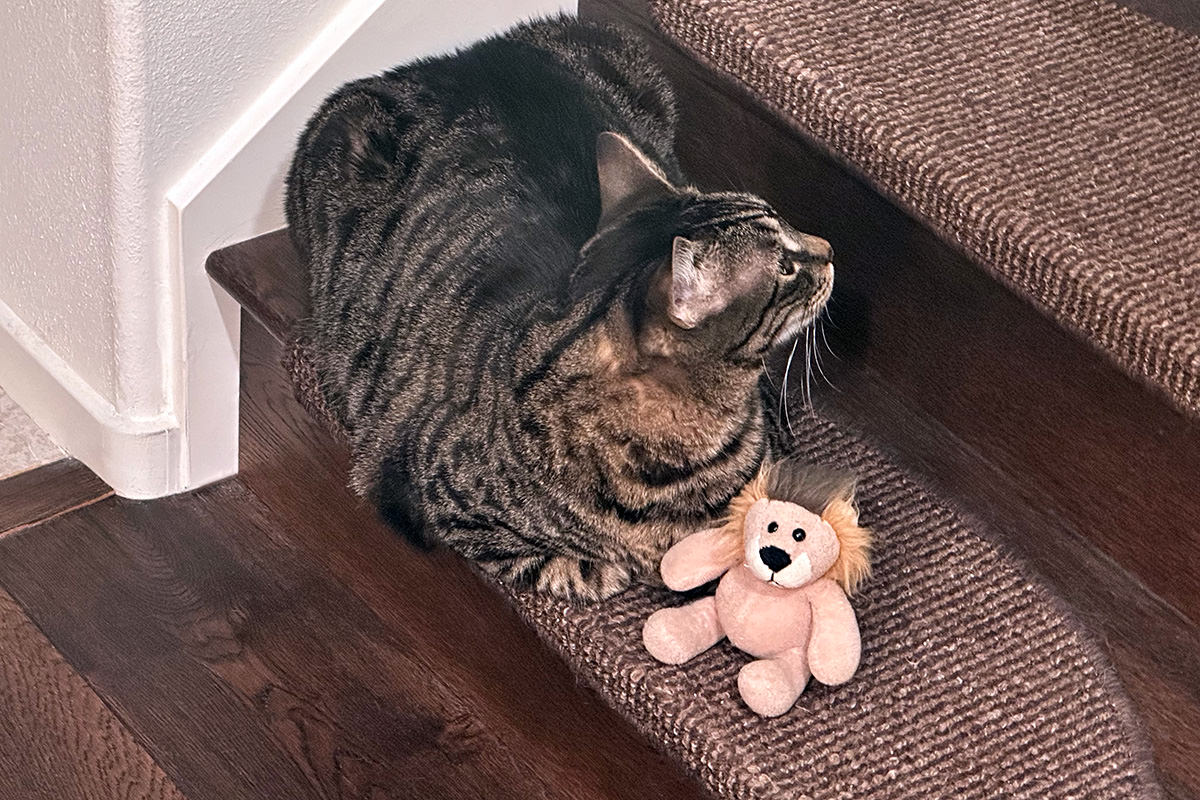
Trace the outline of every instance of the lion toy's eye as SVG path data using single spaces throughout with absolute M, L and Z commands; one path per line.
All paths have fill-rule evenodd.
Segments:
M 773 533 L 777 531 L 779 526 L 777 522 L 773 521 L 768 524 L 767 529 L 768 533 Z
M 802 528 L 795 528 L 792 533 L 792 537 L 795 541 L 799 542 L 803 541 L 806 537 L 806 531 Z

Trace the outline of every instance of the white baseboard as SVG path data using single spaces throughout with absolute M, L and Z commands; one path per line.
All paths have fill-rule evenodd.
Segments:
M 177 492 L 175 464 L 179 462 L 180 428 L 173 414 L 143 419 L 131 419 L 122 415 L 67 364 L 5 304 L 0 303 L 0 374 L 5 375 L 5 391 L 20 405 L 31 412 L 39 426 L 59 445 L 85 464 L 122 496 L 140 500 Z

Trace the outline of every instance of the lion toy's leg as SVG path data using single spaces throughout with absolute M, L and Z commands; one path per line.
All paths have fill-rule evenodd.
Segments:
M 671 664 L 681 664 L 714 645 L 725 635 L 717 617 L 715 599 L 710 596 L 680 607 L 661 609 L 648 618 L 643 629 L 643 641 L 650 654 L 659 661 Z
M 773 717 L 783 714 L 793 706 L 803 691 L 810 677 L 806 654 L 804 648 L 794 648 L 767 659 L 757 660 L 746 664 L 739 673 L 738 685 L 741 696 L 751 710 L 762 716 Z

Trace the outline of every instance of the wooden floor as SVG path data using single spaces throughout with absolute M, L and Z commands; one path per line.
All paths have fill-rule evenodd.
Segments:
M 67 461 L 0 483 L 0 800 L 147 798 L 692 798 L 703 792 L 570 675 L 487 585 L 449 553 L 418 553 L 389 532 L 345 488 L 346 452 L 296 405 L 279 365 L 279 344 L 255 322 L 244 325 L 241 473 L 236 479 L 184 496 L 145 504 L 116 499 L 81 466 Z M 1065 468 L 1053 459 L 1092 464 L 1078 430 L 1115 430 L 1135 447 L 1197 441 L 1197 428 L 1146 412 L 1136 391 L 1100 367 L 1086 369 L 1074 343 L 1054 338 L 1065 370 L 1048 378 L 1051 331 L 923 229 L 820 158 L 792 147 L 793 138 L 755 111 L 719 101 L 729 87 L 709 86 L 678 53 L 659 50 L 680 85 L 685 118 L 684 156 L 698 179 L 723 180 L 704 173 L 705 147 L 733 153 L 750 142 L 762 175 L 711 159 L 729 181 L 781 194 L 801 164 L 810 198 L 785 209 L 796 223 L 829 219 L 839 254 L 838 330 L 829 332 L 842 360 L 827 364 L 836 388 L 819 391 L 822 410 L 887 441 L 896 455 L 1023 555 L 1100 638 L 1148 729 L 1169 797 L 1200 799 L 1200 597 L 1168 573 L 1172 558 L 1139 561 L 1104 515 L 1119 510 L 1098 484 L 1052 484 L 1033 471 L 1034 445 L 1046 451 L 1045 475 Z M 241 294 L 259 299 L 255 312 L 273 330 L 285 330 L 301 304 L 302 284 L 270 263 L 295 257 L 277 235 L 243 254 L 261 269 L 242 270 Z M 1200 450 L 1182 447 L 1127 480 L 1167 496 Z M 937 376 L 922 371 L 921 359 L 946 365 L 992 364 L 991 374 L 962 371 L 930 393 Z M 1196 531 L 1194 507 L 1168 508 L 1160 538 L 1174 529 Z M 631 19 L 631 2 L 587 0 L 585 11 Z M 1001 384 L 1004 364 L 1042 369 L 1023 384 Z M 1075 386 L 1098 386 L 1092 406 L 1066 407 Z M 982 425 L 1013 410 L 1034 415 L 1034 424 Z M 995 359 L 972 358 L 984 327 Z M 1057 385 L 1037 403 L 1019 393 Z M 990 438 L 992 429 L 1030 441 Z M 873 296 L 893 301 L 882 312 Z
M 344 488 L 345 452 L 295 405 L 280 369 L 277 343 L 250 323 L 244 336 L 242 469 L 239 477 L 185 496 L 138 503 L 107 496 L 78 474 L 50 473 L 50 487 L 82 487 L 83 494 L 31 509 L 45 521 L 32 522 L 26 513 L 7 514 L 0 542 L 0 800 L 163 798 L 230 800 L 254 798 L 696 798 L 704 793 L 569 674 L 493 591 L 455 556 L 415 551 L 387 530 Z

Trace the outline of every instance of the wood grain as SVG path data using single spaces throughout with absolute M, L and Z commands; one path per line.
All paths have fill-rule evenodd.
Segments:
M 706 796 L 675 764 L 656 752 L 627 724 L 583 687 L 522 623 L 503 599 L 453 554 L 416 552 L 382 525 L 345 490 L 345 450 L 312 425 L 295 405 L 278 364 L 278 344 L 257 324 L 246 322 L 244 477 L 179 497 L 145 503 L 110 498 L 0 540 L 0 582 L 142 742 L 150 754 L 191 800 L 274 797 L 549 798 L 697 798 Z
M 293 524 L 319 525 L 330 518 L 285 521 L 270 513 L 239 481 L 233 481 L 183 497 L 143 504 L 111 499 L 46 523 L 30 534 L 0 541 L 0 578 L 63 653 L 146 743 L 150 753 L 192 800 L 264 797 L 325 798 L 346 796 L 436 798 L 644 797 L 625 767 L 597 762 L 598 755 L 621 747 L 589 742 L 587 710 L 554 709 L 584 730 L 583 742 L 549 716 L 516 709 L 516 724 L 489 713 L 517 692 L 536 710 L 546 671 L 534 661 L 505 696 L 480 696 L 460 679 L 472 665 L 454 667 L 424 645 L 428 626 L 420 617 L 437 617 L 442 638 L 455 639 L 468 622 L 430 586 L 411 587 L 399 575 L 387 586 L 392 613 L 382 620 L 295 541 Z M 688 796 L 683 778 L 656 781 L 651 773 L 648 785 L 661 796 Z M 542 748 L 561 749 L 567 747 L 558 769 L 542 768 Z M 489 638 L 490 648 L 507 647 L 501 638 Z
M 183 796 L 82 678 L 64 660 L 11 597 L 0 588 L 0 797 L 15 800 L 183 800 Z
M 112 490 L 79 461 L 67 458 L 23 472 L 0 481 L 0 535 L 37 522 L 68 510 L 97 500 L 112 494 Z
M 301 267 L 287 231 L 283 229 L 265 234 L 234 247 L 223 248 L 212 253 L 206 261 L 206 271 L 247 311 L 274 336 L 281 337 L 291 330 L 296 320 L 304 316 L 307 309 L 307 274 Z

